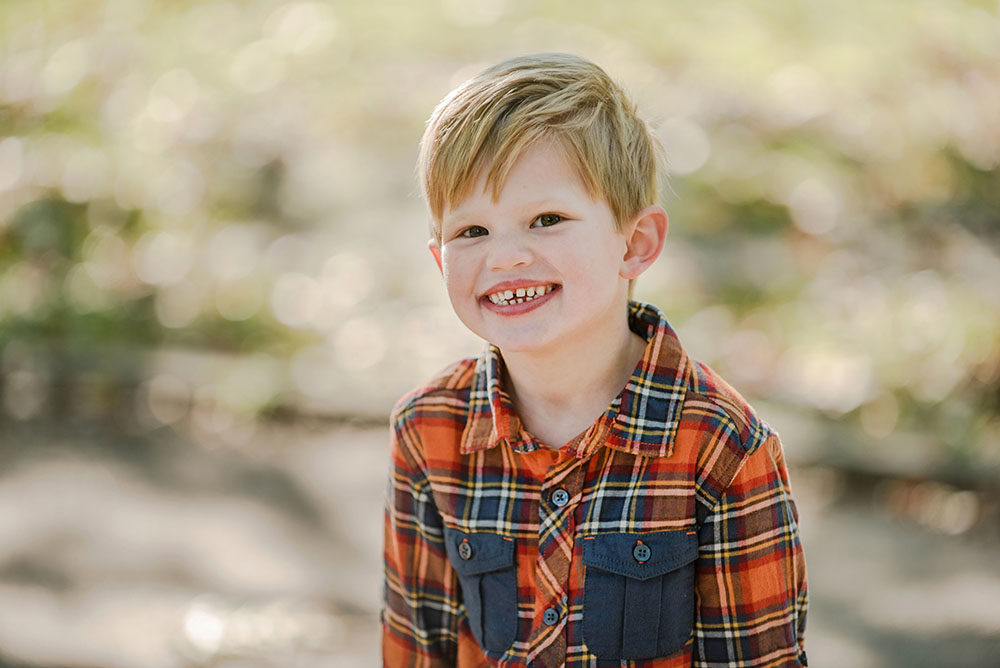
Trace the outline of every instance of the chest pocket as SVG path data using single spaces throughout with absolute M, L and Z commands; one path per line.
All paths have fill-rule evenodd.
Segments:
M 583 637 L 588 649 L 600 659 L 633 660 L 667 656 L 683 648 L 691 636 L 695 612 L 695 564 L 698 554 L 697 535 L 682 530 L 650 533 L 610 533 L 581 538 L 582 561 L 585 566 L 584 583 Z
M 514 563 L 514 543 L 512 539 L 496 534 L 463 532 L 445 527 L 446 549 L 450 562 L 457 574 L 462 588 L 463 602 L 472 633 L 483 649 L 496 655 L 505 653 L 514 642 L 517 630 L 517 584 Z

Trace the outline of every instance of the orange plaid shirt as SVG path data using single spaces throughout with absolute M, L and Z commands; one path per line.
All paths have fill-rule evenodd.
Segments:
M 708 368 L 688 358 L 662 314 L 653 306 L 632 302 L 629 327 L 648 341 L 646 352 L 620 395 L 590 428 L 557 451 L 541 447 L 522 427 L 502 382 L 502 357 L 492 345 L 477 359 L 462 360 L 401 400 L 394 411 L 392 461 L 385 522 L 385 572 L 382 649 L 385 667 L 496 666 L 659 668 L 686 666 L 805 666 L 803 643 L 807 598 L 804 560 L 780 441 L 738 394 Z

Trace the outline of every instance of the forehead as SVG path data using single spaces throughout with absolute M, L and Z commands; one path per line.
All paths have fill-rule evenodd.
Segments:
M 594 201 L 579 171 L 560 142 L 545 140 L 529 146 L 516 156 L 508 172 L 491 179 L 492 163 L 480 170 L 468 193 L 444 214 L 444 221 L 500 207 L 524 205 L 546 201 L 573 200 L 584 198 L 590 202 Z

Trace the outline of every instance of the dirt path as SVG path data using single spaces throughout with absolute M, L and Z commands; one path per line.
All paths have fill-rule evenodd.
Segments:
M 372 666 L 376 658 L 383 480 L 387 451 L 385 430 L 319 427 L 276 427 L 240 448 L 198 446 L 171 433 L 132 440 L 75 432 L 40 437 L 27 433 L 5 436 L 0 455 L 0 665 L 75 668 L 273 667 L 292 668 Z M 811 584 L 808 648 L 812 666 L 887 667 L 988 666 L 1000 652 L 1000 543 L 974 534 L 946 536 L 912 523 L 896 521 L 863 502 L 831 502 L 829 474 L 811 469 L 793 471 Z

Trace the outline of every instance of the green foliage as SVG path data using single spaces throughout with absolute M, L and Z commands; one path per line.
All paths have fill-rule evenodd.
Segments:
M 46 339 L 85 348 L 114 342 L 152 348 L 193 348 L 291 359 L 294 389 L 276 385 L 263 394 L 341 402 L 345 396 L 383 408 L 419 376 L 474 348 L 451 315 L 424 246 L 426 215 L 414 192 L 413 163 L 423 121 L 448 89 L 489 62 L 517 53 L 567 49 L 595 59 L 625 84 L 658 133 L 671 165 L 671 187 L 664 200 L 672 221 L 666 259 L 639 283 L 639 295 L 665 306 L 693 350 L 748 393 L 776 397 L 798 408 L 858 423 L 874 437 L 898 426 L 932 431 L 945 451 L 989 466 L 999 464 L 1000 309 L 996 286 L 1000 284 L 1000 23 L 994 3 L 728 2 L 707 3 L 507 2 L 348 3 L 94 2 L 0 4 L 0 83 L 0 342 Z M 955 415 L 969 418 L 955 431 Z

